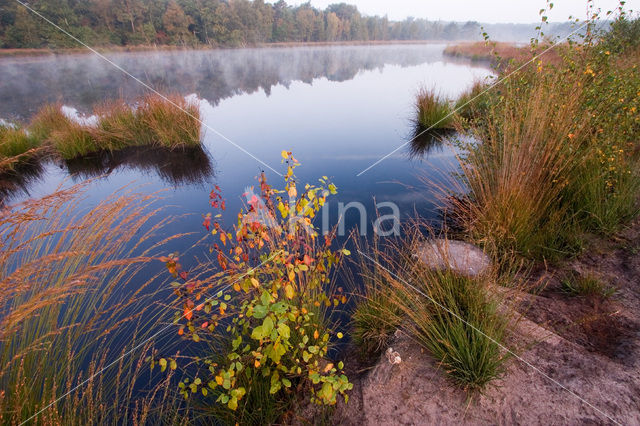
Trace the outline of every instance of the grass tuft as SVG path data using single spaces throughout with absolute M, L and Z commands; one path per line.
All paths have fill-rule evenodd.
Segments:
M 384 250 L 375 245 L 368 253 L 377 263 L 363 257 L 360 262 L 365 288 L 365 296 L 355 310 L 354 319 L 354 338 L 363 350 L 380 351 L 387 344 L 392 332 L 399 328 L 425 349 L 444 367 L 444 371 L 462 388 L 471 392 L 484 390 L 488 384 L 503 374 L 507 354 L 500 348 L 511 317 L 498 311 L 498 306 L 506 301 L 498 298 L 499 293 L 488 290 L 496 284 L 493 276 L 470 278 L 462 276 L 451 270 L 430 270 L 413 256 L 416 247 L 425 240 L 417 227 L 402 233 L 407 236 L 405 243 L 392 243 Z
M 199 107 L 194 103 L 186 100 L 182 97 L 176 96 L 169 97 L 171 103 L 158 96 L 151 95 L 146 97 L 139 103 L 136 115 L 142 128 L 146 129 L 153 144 L 157 144 L 171 149 L 198 146 L 200 141 Z
M 417 121 L 420 126 L 424 128 L 441 129 L 449 129 L 453 128 L 454 118 L 450 114 L 452 110 L 448 100 L 444 98 L 433 89 L 429 89 L 422 87 L 419 91 L 416 98 Z
M 17 163 L 32 157 L 36 153 L 38 146 L 37 139 L 25 129 L 20 127 L 0 124 L 0 171 L 13 169 Z
M 563 292 L 573 296 L 582 297 L 594 297 L 603 299 L 607 299 L 615 294 L 615 288 L 604 283 L 602 280 L 592 273 L 583 274 L 573 273 L 569 273 L 561 282 Z

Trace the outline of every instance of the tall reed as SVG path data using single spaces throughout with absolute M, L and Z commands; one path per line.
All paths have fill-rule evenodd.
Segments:
M 5 208 L 0 213 L 0 396 L 0 417 L 5 424 L 19 424 L 39 412 L 32 421 L 37 424 L 98 424 L 128 422 L 150 408 L 143 399 L 136 401 L 133 389 L 143 370 L 140 353 L 134 353 L 103 373 L 95 374 L 154 331 L 162 310 L 152 303 L 154 275 L 148 275 L 147 264 L 163 241 L 152 241 L 158 230 L 167 222 L 165 218 L 154 225 L 149 222 L 159 211 L 153 206 L 158 195 L 141 195 L 129 190 L 108 197 L 93 208 L 83 209 L 81 196 L 85 188 L 81 185 L 57 191 L 50 195 Z M 58 402 L 57 398 L 70 393 Z

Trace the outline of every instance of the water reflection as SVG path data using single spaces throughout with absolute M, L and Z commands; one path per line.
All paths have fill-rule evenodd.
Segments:
M 82 180 L 93 177 L 109 174 L 121 167 L 128 167 L 146 174 L 154 172 L 165 182 L 175 187 L 185 185 L 196 185 L 208 183 L 214 175 L 214 169 L 208 154 L 200 147 L 171 150 L 166 148 L 148 146 L 150 147 L 129 147 L 118 151 L 97 153 L 83 158 L 65 161 L 65 165 L 68 171 L 75 179 Z
M 456 131 L 449 129 L 434 129 L 425 131 L 424 127 L 416 124 L 410 139 L 408 150 L 409 157 L 412 159 L 427 159 L 429 154 L 443 151 L 445 141 L 458 134 Z
M 29 196 L 29 188 L 41 179 L 44 172 L 44 168 L 41 162 L 36 158 L 30 158 L 19 163 L 11 170 L 0 173 L 0 206 L 6 203 L 16 196 L 20 195 Z
M 322 77 L 335 82 L 349 81 L 364 70 L 382 70 L 385 65 L 413 66 L 443 60 L 442 45 L 396 45 L 392 46 L 354 46 L 191 51 L 128 53 L 108 54 L 111 60 L 141 80 L 160 90 L 184 94 L 196 93 L 216 106 L 220 100 L 242 93 L 252 93 L 261 89 L 268 95 L 276 85 L 289 87 L 294 80 L 312 84 L 313 80 Z M 0 94 L 3 100 L 0 106 L 0 118 L 28 119 L 45 103 L 60 102 L 76 107 L 82 112 L 88 112 L 94 104 L 102 102 L 106 99 L 122 97 L 129 101 L 140 96 L 145 90 L 143 86 L 95 55 L 62 55 L 42 58 L 5 58 L 0 60 Z

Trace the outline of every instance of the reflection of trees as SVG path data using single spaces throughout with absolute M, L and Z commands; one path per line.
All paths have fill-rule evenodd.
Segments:
M 312 82 L 315 78 L 325 77 L 333 81 L 343 81 L 353 79 L 359 71 L 378 69 L 387 64 L 399 65 L 404 67 L 442 60 L 441 48 L 437 46 L 415 45 L 357 46 L 185 51 L 130 53 L 111 54 L 110 58 L 132 74 L 160 90 L 185 94 L 195 93 L 215 105 L 222 99 L 241 93 L 252 93 L 261 89 L 270 94 L 272 88 L 279 84 L 287 86 L 293 81 Z M 141 85 L 98 57 L 86 55 L 67 55 L 54 57 L 7 59 L 0 62 L 0 97 L 4 100 L 0 105 L 0 117 L 25 119 L 33 115 L 44 103 L 63 102 L 86 112 L 95 104 L 105 100 L 120 97 L 130 100 L 140 96 L 145 89 Z
M 82 179 L 108 174 L 121 167 L 133 168 L 145 173 L 155 172 L 164 181 L 174 186 L 189 184 L 206 184 L 214 174 L 214 170 L 208 155 L 201 147 L 171 150 L 159 147 L 129 147 L 118 151 L 98 153 L 84 158 L 67 161 L 65 163 L 69 173 Z

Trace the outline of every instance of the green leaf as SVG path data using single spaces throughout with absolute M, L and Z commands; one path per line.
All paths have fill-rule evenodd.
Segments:
M 266 290 L 264 291 L 263 291 L 260 298 L 262 305 L 268 306 L 271 302 L 271 295 Z
M 267 306 L 261 305 L 256 305 L 253 310 L 253 315 L 256 319 L 260 319 L 264 318 L 267 314 L 268 310 Z
M 279 335 L 284 339 L 289 339 L 290 337 L 290 330 L 289 326 L 283 323 L 279 324 L 279 325 L 277 330 Z

